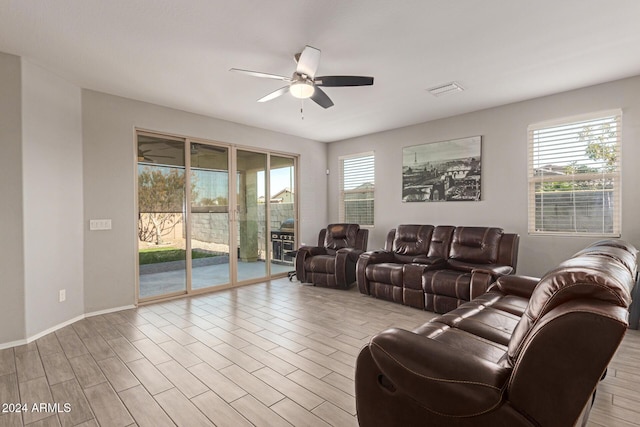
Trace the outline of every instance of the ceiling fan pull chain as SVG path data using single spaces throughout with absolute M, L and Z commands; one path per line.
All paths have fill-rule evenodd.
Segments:
M 304 113 L 303 109 L 304 105 L 304 99 L 301 99 L 301 107 L 300 111 L 301 115 L 301 120 L 304 120 Z

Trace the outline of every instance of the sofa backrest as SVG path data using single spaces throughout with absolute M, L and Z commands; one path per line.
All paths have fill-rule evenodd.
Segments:
M 454 229 L 449 258 L 471 263 L 480 264 L 487 264 L 496 263 L 498 259 L 500 243 L 503 233 L 502 228 L 490 227 L 465 227 L 461 226 Z
M 516 268 L 519 242 L 518 234 L 504 233 L 501 228 L 491 227 L 458 227 L 447 225 L 434 226 L 430 225 L 404 224 L 389 231 L 386 238 L 384 250 L 395 254 L 398 261 L 403 262 L 411 262 L 417 256 L 439 257 L 445 259 L 453 258 L 461 261 L 478 264 L 494 264 L 507 265 Z
M 622 263 L 613 261 L 605 256 L 591 255 L 579 255 L 563 262 L 557 267 L 546 274 L 540 281 L 534 290 L 524 313 L 513 333 L 509 345 L 508 354 L 511 364 L 515 361 L 521 351 L 526 338 L 536 324 L 548 313 L 555 308 L 572 300 L 598 300 L 611 305 L 627 308 L 631 302 L 629 283 L 633 283 L 633 279 L 628 269 Z
M 502 265 L 508 265 L 514 268 L 514 275 L 516 270 L 518 258 L 519 244 L 519 235 L 515 233 L 504 233 L 500 241 L 497 264 Z
M 608 257 L 623 264 L 629 271 L 632 276 L 636 278 L 637 272 L 637 261 L 638 250 L 634 247 L 626 242 L 618 240 L 603 240 L 594 243 L 588 247 L 575 254 L 574 257 L 583 255 L 588 256 L 597 256 Z
M 451 246 L 453 234 L 456 227 L 452 226 L 436 226 L 433 232 L 429 248 L 428 255 L 430 257 L 439 257 L 445 259 L 449 258 L 449 253 Z
M 362 242 L 358 242 L 358 235 L 360 230 L 359 224 L 351 224 L 341 223 L 339 224 L 329 224 L 326 229 L 323 245 L 325 248 L 336 251 L 343 248 L 356 248 L 364 250 L 366 249 L 366 240 L 365 243 L 365 248 L 358 248 L 358 243 L 362 246 Z
M 434 228 L 432 225 L 408 225 L 404 224 L 397 227 L 392 244 L 392 250 L 396 256 L 400 261 L 409 262 L 414 258 L 418 256 L 425 256 L 428 252 Z

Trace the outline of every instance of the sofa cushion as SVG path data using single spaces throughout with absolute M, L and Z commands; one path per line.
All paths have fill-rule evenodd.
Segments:
M 451 347 L 451 351 L 474 354 L 479 357 L 497 364 L 504 356 L 507 349 L 506 346 L 463 330 L 456 328 L 449 327 L 446 323 L 442 323 L 437 318 L 415 330 L 412 332 L 422 335 L 427 335 L 432 339 L 446 344 Z
M 450 258 L 462 261 L 481 264 L 494 263 L 497 261 L 500 242 L 503 232 L 502 228 L 488 227 L 456 227 L 451 245 Z
M 465 304 L 439 317 L 438 322 L 444 323 L 450 326 L 466 331 L 504 346 L 508 346 L 512 334 L 521 317 L 508 312 L 497 309 L 489 305 L 469 303 L 471 304 Z
M 334 250 L 350 247 L 355 247 L 359 228 L 358 224 L 329 224 L 325 236 L 324 247 Z

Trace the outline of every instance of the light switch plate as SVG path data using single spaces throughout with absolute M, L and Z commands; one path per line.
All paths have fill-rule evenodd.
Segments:
M 91 219 L 90 222 L 89 226 L 90 230 L 94 231 L 101 230 L 111 230 L 112 226 L 111 219 Z

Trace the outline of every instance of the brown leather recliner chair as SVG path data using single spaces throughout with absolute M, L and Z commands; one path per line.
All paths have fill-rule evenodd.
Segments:
M 358 224 L 330 224 L 327 228 L 320 231 L 317 246 L 303 246 L 298 249 L 295 262 L 297 279 L 304 283 L 312 283 L 317 286 L 347 289 L 355 283 L 356 279 L 355 275 L 356 263 L 360 254 L 367 249 L 368 229 L 361 229 Z
M 599 242 L 579 252 L 540 279 L 511 275 L 501 276 L 487 293 L 413 330 L 391 329 L 376 335 L 358 356 L 355 379 L 358 420 L 362 427 L 379 426 L 569 426 L 586 424 L 594 392 L 626 331 L 630 292 L 637 276 L 637 250 L 622 240 Z

